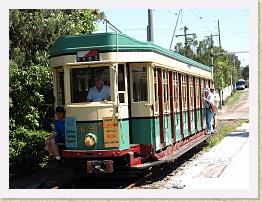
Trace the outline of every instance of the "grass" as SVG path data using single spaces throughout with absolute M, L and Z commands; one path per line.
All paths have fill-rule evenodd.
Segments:
M 233 91 L 233 95 L 228 98 L 225 102 L 226 105 L 233 105 L 240 101 L 241 96 L 243 93 L 243 91 Z
M 229 134 L 234 131 L 244 123 L 248 121 L 242 120 L 235 120 L 233 121 L 228 121 L 221 126 L 213 136 L 208 139 L 207 144 L 204 148 L 204 151 L 206 151 L 208 150 L 219 143 L 223 138 Z
M 217 132 L 211 137 L 209 139 L 205 148 L 204 149 L 205 151 L 211 148 L 219 143 L 223 138 L 229 134 L 234 131 L 244 123 L 249 121 L 247 120 L 234 120 L 232 121 L 223 121 L 219 123 L 219 128 L 217 128 Z M 234 90 L 233 93 L 233 95 L 228 98 L 225 103 L 229 108 L 232 106 L 233 106 L 238 103 L 243 95 L 244 91 L 238 91 Z

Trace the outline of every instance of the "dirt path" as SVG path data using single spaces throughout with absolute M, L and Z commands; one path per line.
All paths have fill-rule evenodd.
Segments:
M 238 91 L 242 94 L 241 95 L 239 102 L 233 103 L 227 106 L 223 106 L 222 110 L 219 110 L 217 117 L 220 120 L 234 120 L 245 119 L 249 119 L 249 89 L 246 89 L 242 91 Z

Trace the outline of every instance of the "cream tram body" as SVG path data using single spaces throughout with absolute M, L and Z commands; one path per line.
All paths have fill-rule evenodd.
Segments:
M 202 100 L 205 85 L 210 85 L 211 75 L 211 68 L 173 52 L 164 49 L 151 43 L 138 41 L 123 34 L 107 33 L 78 36 L 67 36 L 59 38 L 50 50 L 51 58 L 51 66 L 53 70 L 55 105 L 63 105 L 66 109 L 66 149 L 63 153 L 66 158 L 84 158 L 88 159 L 118 157 L 129 155 L 139 156 L 142 164 L 149 157 L 187 137 L 199 133 L 205 129 L 205 111 Z M 86 98 L 88 91 L 92 86 L 95 74 L 101 74 L 105 84 L 109 85 L 111 90 L 111 101 L 87 102 Z M 88 134 L 92 136 L 95 144 L 91 146 L 85 143 Z M 114 123 L 114 129 L 107 128 L 108 123 Z M 129 161 L 130 166 L 135 165 L 135 159 Z M 150 154 L 145 152 L 150 150 Z

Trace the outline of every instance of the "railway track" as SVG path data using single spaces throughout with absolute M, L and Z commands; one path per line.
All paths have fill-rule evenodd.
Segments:
M 158 180 L 159 177 L 168 175 L 169 173 L 174 171 L 182 163 L 186 161 L 201 150 L 205 143 L 205 141 L 196 146 L 192 145 L 184 149 L 184 153 L 180 151 L 176 154 L 176 158 L 172 159 L 165 159 L 161 165 L 159 162 L 153 162 L 152 166 L 147 166 L 143 169 L 140 168 L 138 169 L 114 172 L 113 174 L 107 174 L 103 173 L 92 175 L 87 175 L 85 169 L 68 169 L 64 166 L 59 165 L 53 166 L 39 176 L 31 179 L 30 185 L 22 188 L 39 189 L 125 189 L 130 189 L 138 187 L 142 184 L 149 183 L 154 180 Z
M 192 149 L 186 153 L 182 155 L 174 161 L 167 162 L 163 164 L 152 167 L 142 170 L 133 170 L 122 172 L 117 172 L 113 174 L 103 174 L 84 176 L 75 179 L 71 181 L 56 188 L 63 189 L 130 189 L 139 188 L 141 185 L 154 182 L 162 179 L 171 173 L 186 161 L 192 157 L 197 153 L 203 149 L 204 143 L 202 145 Z

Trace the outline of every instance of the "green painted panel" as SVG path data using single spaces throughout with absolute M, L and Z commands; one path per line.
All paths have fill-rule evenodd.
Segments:
M 211 67 L 205 65 L 172 51 L 166 49 L 154 44 L 151 42 L 147 42 L 139 41 L 126 35 L 122 33 L 117 33 L 113 32 L 111 33 L 100 33 L 81 35 L 70 35 L 62 36 L 57 39 L 53 45 L 49 50 L 50 56 L 53 57 L 61 55 L 70 54 L 74 54 L 78 51 L 81 51 L 93 49 L 97 49 L 101 52 L 124 51 L 146 51 L 155 52 L 159 54 L 164 55 L 171 58 L 196 67 L 202 69 L 206 71 L 211 72 Z
M 203 127 L 206 128 L 207 127 L 206 124 L 206 110 L 204 107 L 202 110 L 203 123 Z
M 192 134 L 196 133 L 195 122 L 195 117 L 194 110 L 190 110 L 190 116 L 191 130 L 191 134 Z
M 154 147 L 156 151 L 160 150 L 161 146 L 160 148 L 160 126 L 159 119 L 158 117 L 154 119 L 154 123 L 155 135 L 155 142 Z
M 78 122 L 76 123 L 77 131 L 77 148 L 73 148 L 75 149 L 79 149 L 79 150 L 83 149 L 88 150 L 109 150 L 113 148 L 105 148 L 104 145 L 104 141 L 103 122 L 101 121 L 96 121 L 98 122 L 91 121 L 93 122 Z M 118 147 L 114 149 L 118 149 L 122 150 L 130 148 L 129 137 L 129 127 L 128 120 L 119 120 L 118 124 L 119 138 L 119 147 Z M 85 135 L 90 132 L 90 133 L 94 133 L 97 138 L 97 144 L 96 144 L 92 147 L 86 147 L 84 144 L 84 139 Z
M 153 118 L 149 118 L 141 119 L 143 118 L 136 119 L 132 119 L 132 127 L 133 135 L 132 139 L 134 144 L 152 144 L 157 152 L 160 148 L 160 128 L 159 119 L 160 118 L 157 117 Z M 166 146 L 171 144 L 172 142 L 171 120 L 171 119 L 170 115 L 165 115 L 164 118 L 165 144 Z
M 165 146 L 167 146 L 171 144 L 172 142 L 172 137 L 171 122 L 171 116 L 169 115 L 164 115 L 164 124 L 165 140 Z
M 174 117 L 175 125 L 174 123 L 176 137 L 176 141 L 177 141 L 181 140 L 181 136 L 180 123 L 180 113 L 178 112 L 176 113 L 175 113 Z
M 150 144 L 155 145 L 155 131 L 156 127 L 154 127 L 155 123 L 153 122 L 155 122 L 153 118 L 134 118 L 136 119 L 132 119 L 132 139 L 134 144 Z
M 201 113 L 200 109 L 197 109 L 197 125 L 198 131 L 202 129 L 201 124 Z
M 184 137 L 187 137 L 189 135 L 188 126 L 188 112 L 187 111 L 183 111 L 183 123 Z

